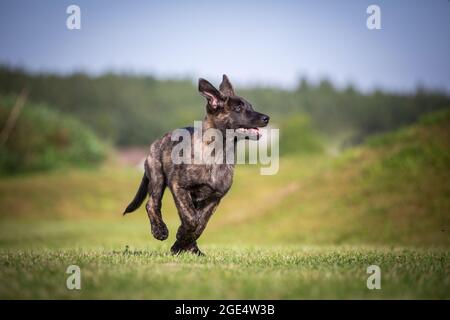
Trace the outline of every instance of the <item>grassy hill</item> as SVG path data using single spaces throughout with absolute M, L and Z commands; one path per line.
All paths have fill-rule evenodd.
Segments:
M 270 193 L 271 197 L 260 193 L 258 187 L 252 195 L 255 200 L 252 205 L 261 203 L 259 218 L 253 218 L 248 214 L 240 219 L 247 222 L 239 224 L 238 232 L 251 237 L 253 243 L 282 243 L 286 242 L 324 244 L 344 244 L 351 243 L 413 245 L 450 245 L 449 227 L 450 223 L 450 114 L 448 110 L 421 118 L 420 124 L 404 128 L 396 132 L 372 138 L 363 146 L 349 150 L 341 156 L 331 161 L 326 161 L 321 168 L 317 168 L 318 164 L 301 159 L 283 163 L 280 177 L 258 177 L 261 181 L 252 185 L 270 184 L 273 189 Z M 225 242 L 232 241 L 233 237 L 220 226 L 223 232 L 216 234 L 217 239 Z M 297 178 L 291 172 L 312 171 Z M 265 230 L 264 234 L 248 232 L 251 230 Z M 277 178 L 283 180 L 280 185 L 275 187 Z M 236 232 L 236 225 L 232 224 L 228 227 Z M 237 198 L 239 190 L 231 191 Z M 250 183 L 242 189 L 251 188 Z M 232 214 L 227 213 L 229 220 Z M 254 194 L 261 194 L 260 198 Z
M 419 123 L 392 133 L 372 138 L 363 145 L 335 158 L 320 154 L 282 158 L 279 175 L 261 176 L 256 166 L 238 166 L 234 185 L 211 220 L 199 243 L 208 256 L 204 258 L 189 256 L 172 257 L 166 253 L 174 239 L 178 219 L 170 194 L 166 193 L 163 205 L 163 214 L 171 233 L 168 242 L 158 242 L 152 238 L 144 208 L 124 218 L 120 214 L 138 187 L 141 172 L 108 164 L 97 170 L 74 170 L 0 180 L 0 297 L 139 298 L 450 298 L 449 256 L 450 192 L 450 112 L 444 111 L 421 118 Z M 78 263 L 86 273 L 84 290 L 69 293 L 64 287 L 65 265 Z M 369 291 L 365 286 L 366 266 L 377 263 L 383 271 L 382 291 Z

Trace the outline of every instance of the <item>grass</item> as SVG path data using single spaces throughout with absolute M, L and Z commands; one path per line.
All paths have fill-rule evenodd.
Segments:
M 256 166 L 237 167 L 234 185 L 211 220 L 199 243 L 207 257 L 184 255 L 175 257 L 168 254 L 179 221 L 169 192 L 163 202 L 163 213 L 170 230 L 169 241 L 159 242 L 152 238 L 144 208 L 124 218 L 120 214 L 137 189 L 141 172 L 108 164 L 96 170 L 71 170 L 6 178 L 0 181 L 0 298 L 173 298 L 257 298 L 261 299 L 272 298 L 374 298 L 450 298 L 449 248 L 450 202 L 450 116 L 441 114 L 423 120 L 418 125 L 371 140 L 366 145 L 348 151 L 336 158 L 323 155 L 287 157 L 281 159 L 280 172 L 273 176 L 261 176 Z M 70 291 L 65 288 L 66 268 L 72 264 L 80 265 L 82 272 L 82 291 Z M 366 289 L 366 268 L 372 264 L 380 265 L 382 273 L 382 290 Z
M 426 251 L 403 249 L 380 249 L 344 247 L 249 247 L 207 246 L 208 257 L 198 257 L 190 255 L 172 256 L 166 252 L 169 247 L 114 250 L 54 250 L 32 251 L 22 250 L 1 252 L 0 293 L 1 298 L 51 298 L 78 299 L 82 298 L 167 299 L 232 299 L 241 298 L 246 299 L 365 298 L 377 299 L 382 298 L 449 298 L 448 253 L 442 250 Z M 65 288 L 66 268 L 73 263 L 81 267 L 82 289 L 71 291 Z M 368 290 L 366 286 L 367 276 L 366 267 L 373 264 L 380 265 L 382 272 L 381 290 Z

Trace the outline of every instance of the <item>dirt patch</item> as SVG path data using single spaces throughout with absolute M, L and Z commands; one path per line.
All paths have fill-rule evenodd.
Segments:
M 133 167 L 138 165 L 143 162 L 148 152 L 147 148 L 143 147 L 132 147 L 128 148 L 125 148 L 117 149 L 116 153 L 117 153 L 118 164 L 125 166 L 131 166 Z

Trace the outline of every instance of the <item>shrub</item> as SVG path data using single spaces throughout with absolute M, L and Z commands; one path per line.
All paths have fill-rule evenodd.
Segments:
M 106 157 L 107 148 L 86 126 L 74 119 L 42 104 L 26 103 L 16 121 L 6 142 L 0 146 L 0 175 L 8 175 L 26 172 L 52 169 L 67 166 L 86 166 L 98 164 Z M 16 96 L 0 96 L 0 130 L 3 130 L 16 100 Z
M 290 117 L 288 117 L 280 123 L 280 154 L 284 155 L 289 154 L 304 154 L 319 153 L 323 151 L 323 146 L 321 138 L 313 128 L 309 117 L 305 115 L 297 115 Z

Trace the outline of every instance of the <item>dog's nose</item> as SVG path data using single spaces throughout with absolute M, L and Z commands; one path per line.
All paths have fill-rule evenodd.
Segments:
M 266 115 L 263 115 L 261 119 L 266 125 L 269 121 L 270 119 L 270 117 Z

